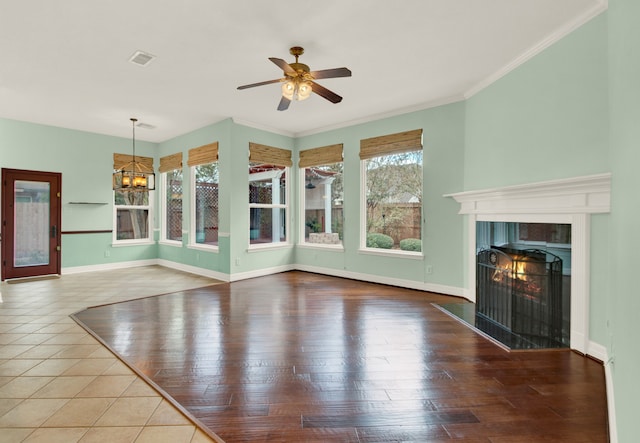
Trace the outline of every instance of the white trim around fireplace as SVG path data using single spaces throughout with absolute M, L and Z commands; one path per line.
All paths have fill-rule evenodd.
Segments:
M 610 212 L 610 199 L 611 173 L 483 190 L 463 192 L 444 195 L 455 199 L 461 206 L 459 213 L 467 216 L 468 241 L 467 248 L 467 286 L 464 296 L 474 303 L 476 299 L 475 286 L 476 272 L 475 256 L 476 252 L 476 221 L 545 223 L 571 224 L 572 241 L 571 278 L 571 320 L 570 347 L 587 355 L 589 347 L 589 276 L 590 214 Z

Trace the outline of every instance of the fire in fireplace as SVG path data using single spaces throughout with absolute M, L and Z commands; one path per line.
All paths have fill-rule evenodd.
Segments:
M 496 324 L 508 331 L 536 344 L 548 347 L 563 347 L 563 304 L 562 259 L 550 252 L 537 249 L 527 249 L 519 250 L 496 246 L 478 251 L 477 257 L 477 300 L 476 315 Z

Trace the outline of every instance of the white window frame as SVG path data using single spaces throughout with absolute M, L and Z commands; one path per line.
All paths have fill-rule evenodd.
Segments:
M 129 246 L 154 244 L 153 236 L 154 228 L 154 220 L 153 203 L 155 196 L 155 191 L 143 191 L 149 193 L 148 198 L 148 205 L 119 205 L 115 204 L 115 195 L 116 191 L 114 190 L 112 195 L 113 207 L 113 215 L 112 246 Z M 148 218 L 148 237 L 137 239 L 127 239 L 123 240 L 117 239 L 118 232 L 117 231 L 117 214 L 119 209 L 128 209 L 147 210 L 149 215 Z
M 306 193 L 305 189 L 306 183 L 305 170 L 308 168 L 300 167 L 298 172 L 299 178 L 298 176 L 299 202 L 299 233 L 298 246 L 311 248 L 330 249 L 344 250 L 343 238 L 341 239 L 339 244 L 332 244 L 312 243 L 307 241 L 304 234 L 306 226 L 305 222 L 306 216 Z M 344 212 L 343 214 L 343 231 L 344 229 Z M 343 172 L 344 170 L 344 162 L 343 164 Z
M 190 195 L 190 208 L 189 212 L 190 216 L 189 239 L 188 247 L 191 249 L 198 249 L 212 252 L 219 251 L 219 245 L 213 245 L 197 243 L 196 218 L 196 169 L 198 165 L 189 167 L 190 179 L 189 177 Z M 218 195 L 218 220 L 219 218 L 219 208 L 220 200 Z M 217 161 L 205 164 L 219 163 Z M 220 231 L 218 234 L 218 243 L 220 236 Z M 219 168 L 218 173 L 219 175 Z
M 182 240 L 174 240 L 166 238 L 167 216 L 167 204 L 166 200 L 167 188 L 167 176 L 169 171 L 161 173 L 160 181 L 160 216 L 161 220 L 160 227 L 160 236 L 159 243 L 168 245 L 173 246 L 182 246 Z M 184 171 L 183 173 L 183 194 L 184 192 Z M 183 208 L 183 219 L 184 217 L 184 206 Z M 185 232 L 181 230 L 183 236 Z
M 284 214 L 285 228 L 284 232 L 285 242 L 281 241 L 266 243 L 252 244 L 248 237 L 248 250 L 253 250 L 275 248 L 279 248 L 291 246 L 290 231 L 291 224 L 289 219 L 290 215 L 289 207 L 290 197 L 291 167 L 284 167 L 284 169 L 267 171 L 251 174 L 249 174 L 249 184 L 253 181 L 260 181 L 268 179 L 279 179 L 283 174 L 289 178 L 285 183 L 285 203 L 271 204 L 249 203 L 249 210 L 247 214 L 249 223 L 247 224 L 250 226 L 251 209 L 284 209 Z M 272 226 L 272 237 L 273 235 L 273 224 Z M 250 195 L 246 196 L 250 199 Z
M 424 204 L 421 204 L 421 233 L 420 231 L 421 248 L 421 252 L 375 248 L 366 247 L 367 229 L 367 171 L 366 162 L 370 159 L 360 160 L 360 244 L 358 252 L 364 254 L 399 257 L 420 260 L 424 259 Z M 422 180 L 422 187 L 424 191 L 424 174 Z M 424 156 L 423 158 L 423 168 L 424 166 Z M 392 154 L 384 154 L 387 155 L 394 155 Z

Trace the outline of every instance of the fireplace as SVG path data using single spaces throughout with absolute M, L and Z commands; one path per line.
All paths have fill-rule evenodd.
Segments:
M 467 226 L 466 287 L 464 296 L 474 305 L 477 301 L 476 286 L 477 259 L 476 222 L 562 223 L 570 225 L 571 233 L 571 260 L 563 259 L 564 265 L 571 272 L 563 278 L 570 280 L 570 303 L 564 305 L 564 315 L 570 319 L 569 341 L 571 349 L 605 360 L 606 352 L 600 345 L 591 342 L 589 337 L 590 247 L 591 215 L 610 213 L 611 173 L 593 175 L 553 180 L 494 188 L 473 190 L 444 195 L 452 198 L 460 204 L 459 213 L 465 216 L 464 222 Z
M 536 347 L 554 348 L 563 346 L 563 264 L 561 258 L 547 251 L 536 249 L 515 249 L 494 246 L 490 248 L 480 250 L 477 254 L 476 265 L 476 292 L 477 298 L 476 315 L 483 321 L 488 321 Z

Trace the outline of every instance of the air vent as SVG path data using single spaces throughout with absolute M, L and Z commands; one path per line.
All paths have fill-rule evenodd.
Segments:
M 157 127 L 155 126 L 150 124 L 144 123 L 141 122 L 136 125 L 137 127 L 145 129 L 154 129 Z
M 154 55 L 141 51 L 137 51 L 130 57 L 129 62 L 141 66 L 146 66 L 152 62 L 156 58 Z

